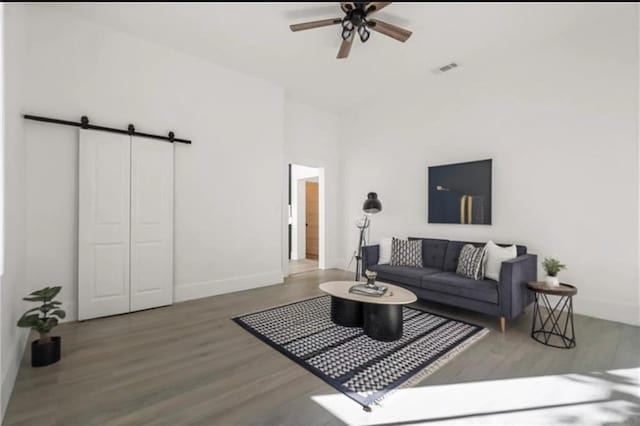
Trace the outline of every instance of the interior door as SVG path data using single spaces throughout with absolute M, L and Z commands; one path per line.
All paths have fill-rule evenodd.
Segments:
M 132 137 L 131 186 L 131 311 L 146 309 L 171 304 L 173 300 L 173 247 L 174 145 L 140 137 Z
M 78 218 L 79 222 L 78 281 L 78 316 L 80 320 L 129 312 L 130 306 L 129 256 L 130 210 L 130 136 L 97 131 L 80 129 L 79 134 L 79 203 Z
M 318 260 L 319 246 L 319 209 L 318 186 L 318 182 L 311 182 L 307 181 L 305 190 L 305 204 L 306 226 L 306 236 L 305 240 L 306 244 L 306 258 Z

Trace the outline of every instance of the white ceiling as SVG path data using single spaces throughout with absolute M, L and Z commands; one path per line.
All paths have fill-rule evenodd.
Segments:
M 605 4 L 565 3 L 561 4 L 447 3 L 394 3 L 379 13 L 378 18 L 413 30 L 413 36 L 404 44 L 374 32 L 366 44 L 355 42 L 349 58 L 341 61 L 335 58 L 341 40 L 339 26 L 328 27 L 293 33 L 288 28 L 289 24 L 342 16 L 338 3 L 69 3 L 56 6 L 126 32 L 212 61 L 225 66 L 275 82 L 285 87 L 289 96 L 336 111 L 353 107 L 380 94 L 407 84 L 430 84 L 448 76 L 434 73 L 434 69 L 452 61 L 459 62 L 466 68 L 499 56 L 516 56 L 576 25 L 586 25 L 612 10 Z

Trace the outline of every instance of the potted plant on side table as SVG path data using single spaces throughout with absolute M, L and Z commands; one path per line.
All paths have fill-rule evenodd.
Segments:
M 566 269 L 566 265 L 563 264 L 558 260 L 554 258 L 545 258 L 542 265 L 547 275 L 545 282 L 547 286 L 552 287 L 559 287 L 560 284 L 557 275 L 561 270 Z
M 17 323 L 17 327 L 29 328 L 38 332 L 40 338 L 31 343 L 31 363 L 33 367 L 40 367 L 49 365 L 59 361 L 61 352 L 61 336 L 55 336 L 53 337 L 48 334 L 58 325 L 59 320 L 65 318 L 65 311 L 60 308 L 61 302 L 53 300 L 60 291 L 61 287 L 58 286 L 54 287 L 47 287 L 33 292 L 22 300 L 33 302 L 41 302 L 40 306 L 31 309 L 24 313 Z

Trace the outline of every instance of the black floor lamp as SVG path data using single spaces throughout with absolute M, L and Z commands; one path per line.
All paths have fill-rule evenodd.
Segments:
M 360 230 L 358 248 L 356 258 L 356 273 L 355 280 L 359 282 L 361 275 L 361 271 L 362 249 L 365 242 L 365 233 L 370 224 L 370 215 L 375 214 L 381 211 L 382 207 L 380 200 L 378 198 L 375 192 L 369 192 L 362 208 L 365 213 L 364 219 L 362 223 L 357 225 Z

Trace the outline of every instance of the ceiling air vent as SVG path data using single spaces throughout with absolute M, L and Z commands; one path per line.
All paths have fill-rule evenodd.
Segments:
M 451 63 L 446 65 L 445 65 L 439 68 L 439 71 L 442 72 L 446 72 L 458 67 L 458 64 L 454 62 Z

